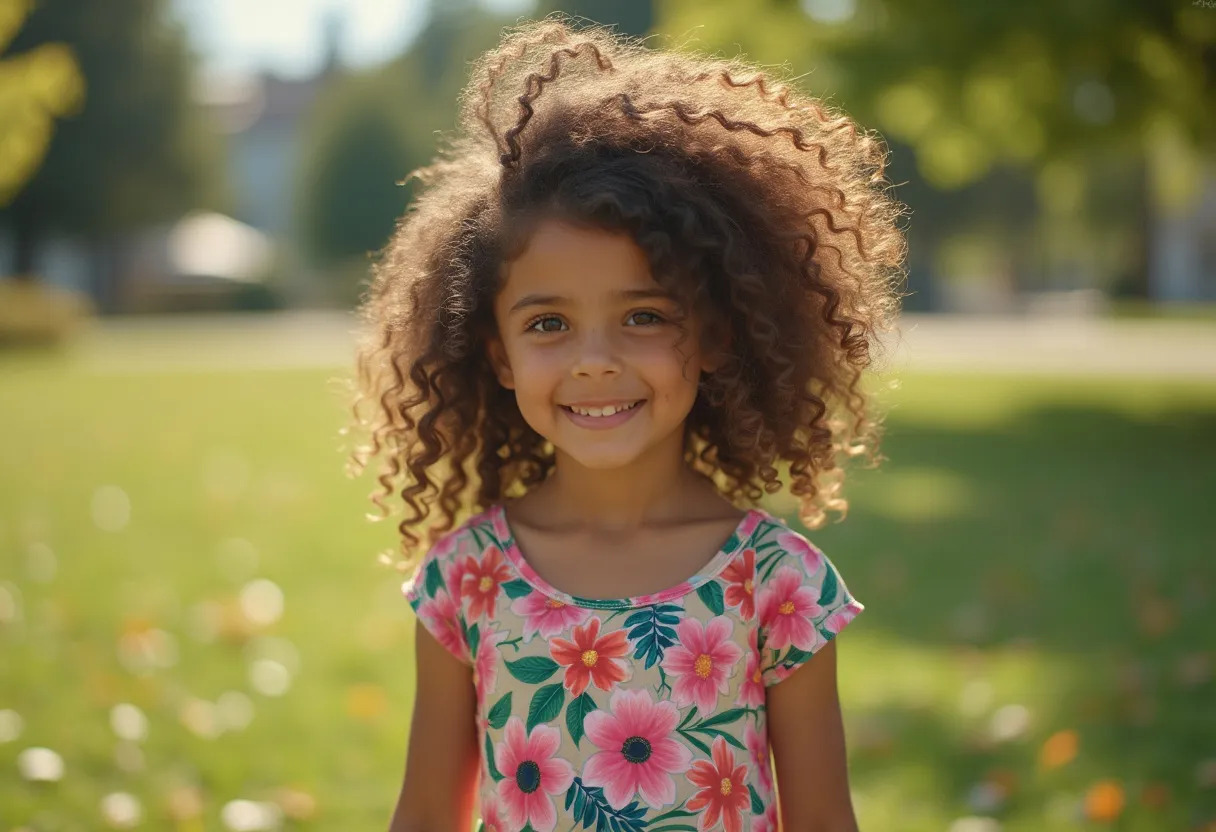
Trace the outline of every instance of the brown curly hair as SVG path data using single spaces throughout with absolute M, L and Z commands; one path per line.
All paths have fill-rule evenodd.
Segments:
M 654 279 L 705 316 L 706 342 L 730 343 L 728 359 L 702 382 L 686 423 L 685 460 L 737 505 L 781 490 L 783 473 L 808 528 L 824 525 L 826 508 L 848 513 L 837 455 L 862 456 L 874 467 L 881 428 L 860 385 L 879 331 L 890 328 L 898 311 L 905 241 L 897 224 L 903 212 L 883 176 L 887 148 L 850 119 L 743 62 L 647 48 L 602 27 L 575 28 L 561 15 L 507 29 L 498 47 L 479 58 L 462 96 L 459 125 L 430 165 L 413 172 L 423 186 L 376 262 L 359 310 L 366 332 L 357 354 L 355 423 L 371 440 L 351 453 L 352 475 L 362 473 L 372 455 L 385 454 L 372 500 L 386 517 L 385 500 L 404 478 L 400 496 L 413 514 L 399 524 L 405 561 L 453 527 L 462 511 L 485 507 L 543 481 L 555 465 L 553 447 L 523 420 L 512 391 L 499 385 L 484 345 L 495 332 L 493 306 L 507 263 L 521 251 L 537 221 L 548 217 L 630 235 L 648 257 Z M 437 499 L 442 517 L 417 534 Z

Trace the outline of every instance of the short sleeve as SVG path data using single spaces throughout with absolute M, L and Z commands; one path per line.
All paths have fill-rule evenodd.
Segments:
M 773 537 L 774 544 L 757 564 L 757 640 L 761 655 L 760 669 L 764 685 L 770 686 L 783 680 L 829 642 L 863 610 L 864 606 L 852 596 L 836 567 L 828 557 L 803 536 L 781 524 Z
M 417 615 L 419 621 L 444 648 L 464 664 L 471 665 L 472 659 L 467 638 L 467 626 L 461 600 L 460 588 L 464 558 L 468 556 L 469 537 L 463 527 L 452 531 L 440 538 L 427 552 L 412 577 L 402 585 L 402 592 Z

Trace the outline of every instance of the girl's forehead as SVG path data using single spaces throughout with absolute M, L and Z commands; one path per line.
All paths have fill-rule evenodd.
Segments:
M 627 233 L 578 226 L 554 220 L 545 220 L 538 225 L 518 257 L 508 263 L 504 271 L 505 281 L 498 295 L 510 308 L 519 298 L 537 294 L 559 296 L 570 301 L 603 301 L 655 295 L 663 292 L 662 287 L 654 280 L 646 254 Z

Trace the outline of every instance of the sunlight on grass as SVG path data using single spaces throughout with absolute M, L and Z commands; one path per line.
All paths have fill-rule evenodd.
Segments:
M 19 775 L 0 779 L 0 828 L 97 828 L 137 804 L 149 829 L 222 829 L 239 815 L 301 829 L 384 828 L 400 782 L 412 696 L 412 618 L 400 594 L 401 573 L 377 563 L 378 552 L 396 547 L 396 519 L 368 524 L 373 477 L 347 480 L 341 436 L 347 410 L 329 371 L 91 373 L 68 369 L 53 359 L 6 356 L 0 380 L 0 767 Z M 1216 727 L 1212 722 L 1216 573 L 1210 554 L 1216 469 L 1196 461 L 1216 459 L 1216 387 L 1174 383 L 910 375 L 883 396 L 891 402 L 884 466 L 849 481 L 850 517 L 810 535 L 831 555 L 866 612 L 840 638 L 840 682 L 861 828 L 942 831 L 967 818 L 990 818 L 1002 832 L 1103 828 L 1127 830 L 1191 829 L 1216 818 Z
M 879 470 L 869 476 L 866 483 L 867 499 L 872 510 L 892 520 L 913 520 L 927 522 L 965 515 L 975 509 L 975 494 L 969 490 L 964 480 L 945 468 L 907 467 L 894 470 Z

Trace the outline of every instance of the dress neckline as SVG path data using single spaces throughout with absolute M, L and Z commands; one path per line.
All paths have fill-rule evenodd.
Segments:
M 501 550 L 521 579 L 531 587 L 553 600 L 562 604 L 591 609 L 627 609 L 664 603 L 680 598 L 714 579 L 744 547 L 762 521 L 770 516 L 764 509 L 750 508 L 736 525 L 729 537 L 706 564 L 692 576 L 675 586 L 651 594 L 626 598 L 603 599 L 574 596 L 555 587 L 539 575 L 527 561 L 519 547 L 506 516 L 504 503 L 498 502 L 491 507 L 490 516 L 493 534 Z

